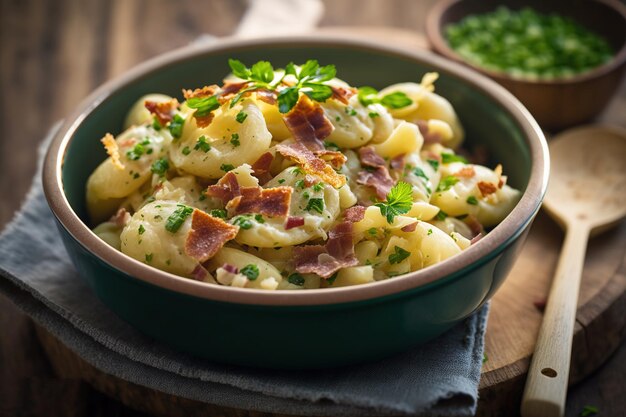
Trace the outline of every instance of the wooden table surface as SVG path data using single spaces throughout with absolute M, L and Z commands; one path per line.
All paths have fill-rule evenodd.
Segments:
M 0 123 L 4 132 L 0 139 L 0 228 L 10 220 L 28 188 L 35 169 L 35 152 L 37 145 L 50 125 L 67 114 L 95 87 L 147 58 L 186 44 L 204 32 L 221 37 L 232 33 L 248 4 L 243 0 L 188 0 L 176 2 L 165 0 L 64 0 L 60 1 L 16 0 L 0 0 Z M 35 337 L 32 323 L 7 299 L 0 295 L 0 416 L 26 415 L 45 416 L 138 416 L 142 415 L 99 393 L 82 381 L 63 379 L 56 377 Z M 326 10 L 321 26 L 380 26 L 423 31 L 425 12 L 435 0 L 324 0 Z M 600 370 L 570 390 L 566 416 L 578 416 L 585 405 L 598 406 L 601 416 L 626 416 L 626 343 L 609 360 Z M 626 126 L 626 82 L 599 121 Z

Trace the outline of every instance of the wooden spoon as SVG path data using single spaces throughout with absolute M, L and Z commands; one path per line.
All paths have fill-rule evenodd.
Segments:
M 523 417 L 541 417 L 563 416 L 565 407 L 573 335 L 580 282 L 588 237 L 616 225 L 626 214 L 626 132 L 617 128 L 597 126 L 589 126 L 570 130 L 557 136 L 549 143 L 552 169 L 550 182 L 543 206 L 565 231 L 565 237 L 528 374 L 520 412 Z

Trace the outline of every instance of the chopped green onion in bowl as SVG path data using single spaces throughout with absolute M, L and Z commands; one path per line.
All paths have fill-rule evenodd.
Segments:
M 554 14 L 542 14 L 530 8 L 511 10 L 506 7 L 500 7 L 493 12 L 468 16 L 456 23 L 447 26 L 444 31 L 450 47 L 463 58 L 472 64 L 486 70 L 505 73 L 515 78 L 540 79 L 568 78 L 593 69 L 609 61 L 614 56 L 614 51 L 606 40 L 567 17 Z

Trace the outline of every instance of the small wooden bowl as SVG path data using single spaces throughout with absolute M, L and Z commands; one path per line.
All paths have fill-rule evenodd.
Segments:
M 495 72 L 478 67 L 466 61 L 449 46 L 444 34 L 444 29 L 448 24 L 455 23 L 469 15 L 491 12 L 503 3 L 493 0 L 443 0 L 436 3 L 429 12 L 426 23 L 426 34 L 434 50 L 443 56 L 462 63 L 492 78 L 513 93 L 530 111 L 544 129 L 557 130 L 587 121 L 598 115 L 606 106 L 618 88 L 626 65 L 626 7 L 615 0 L 583 0 L 576 1 L 514 0 L 506 3 L 507 7 L 513 10 L 530 7 L 542 13 L 556 13 L 573 19 L 606 39 L 616 52 L 614 58 L 605 64 L 585 73 L 565 79 L 543 80 L 534 81 L 515 78 L 501 72 Z

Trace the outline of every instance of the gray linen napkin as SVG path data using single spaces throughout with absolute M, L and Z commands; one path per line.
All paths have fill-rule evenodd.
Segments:
M 301 415 L 347 416 L 396 415 L 469 416 L 475 412 L 483 349 L 483 343 L 488 307 L 483 309 L 432 342 L 378 362 L 329 370 L 305 372 L 270 371 L 217 364 L 174 351 L 141 334 L 108 310 L 95 296 L 73 268 L 62 244 L 51 212 L 44 198 L 40 179 L 42 155 L 57 125 L 39 149 L 39 169 L 24 205 L 0 236 L 0 291 L 8 295 L 19 307 L 81 357 L 102 371 L 128 381 L 182 397 L 229 407 L 260 411 Z

